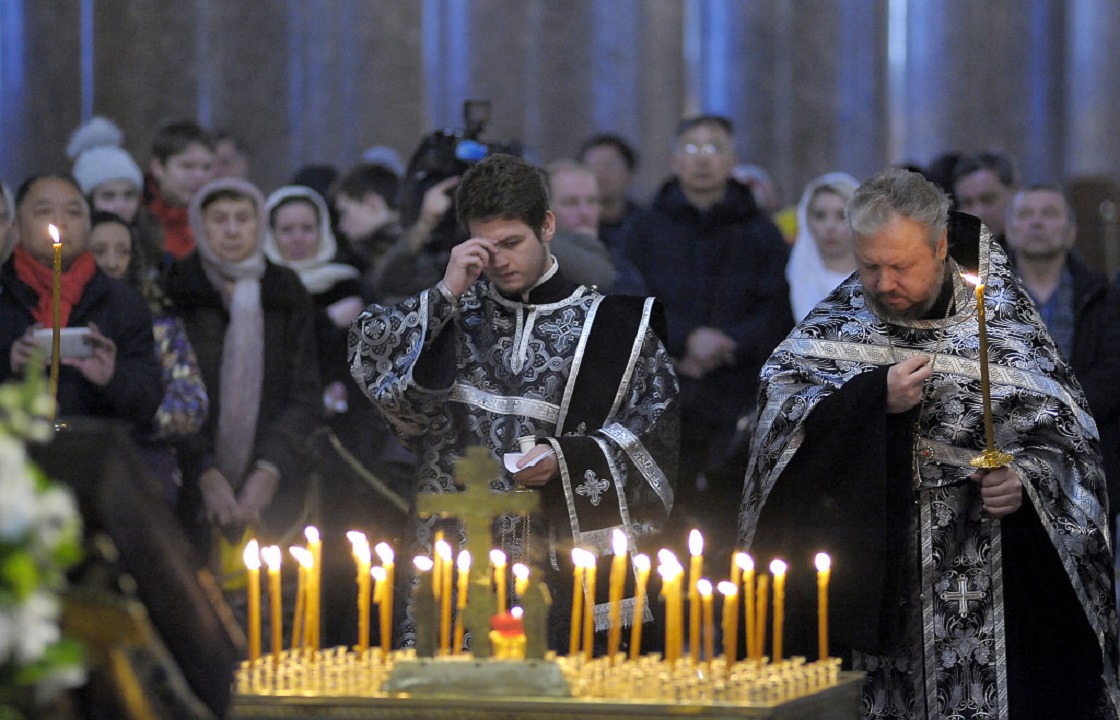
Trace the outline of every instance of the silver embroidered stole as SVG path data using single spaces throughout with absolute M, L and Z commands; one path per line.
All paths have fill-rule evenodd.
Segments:
M 940 713 L 1007 718 L 1007 698 L 1000 523 L 980 512 L 969 460 L 984 448 L 976 301 L 971 287 L 955 278 L 955 311 L 945 319 L 886 324 L 866 308 L 859 280 L 854 275 L 834 291 L 778 347 L 762 371 L 758 421 L 740 516 L 740 534 L 749 546 L 769 492 L 804 440 L 805 420 L 819 402 L 857 375 L 918 354 L 933 355 L 933 374 L 926 384 L 915 428 L 913 469 L 914 503 L 910 524 L 919 575 L 911 606 L 919 609 L 908 644 L 890 657 L 857 655 L 857 668 L 869 671 L 864 710 L 872 717 L 916 717 Z M 1082 392 L 1018 279 L 1008 269 L 1006 254 L 984 234 L 980 247 L 980 276 L 986 284 L 993 414 L 996 446 L 1017 456 L 1013 463 L 1103 648 L 1106 683 L 1114 707 L 1120 702 L 1115 667 L 1116 627 L 1107 568 L 1111 562 L 1103 476 L 1095 426 Z

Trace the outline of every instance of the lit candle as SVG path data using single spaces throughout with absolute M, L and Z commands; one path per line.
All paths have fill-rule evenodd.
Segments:
M 507 559 L 505 553 L 497 549 L 493 549 L 490 553 L 491 566 L 497 594 L 497 601 L 498 615 L 507 612 L 507 596 L 506 567 Z
M 290 647 L 293 652 L 307 643 L 305 624 L 307 593 L 307 578 L 312 561 L 310 552 L 300 546 L 291 546 L 288 551 L 296 561 L 298 566 L 298 573 L 296 603 L 293 615 L 293 624 Z
M 371 580 L 371 551 L 366 537 L 363 533 L 356 531 L 351 531 L 346 534 L 352 543 L 352 551 L 356 562 L 358 594 L 358 645 L 359 653 L 364 653 L 369 649 L 371 592 L 370 584 Z
M 450 655 L 452 628 L 452 588 L 453 556 L 450 544 L 443 540 L 439 540 L 435 546 L 436 554 L 439 559 L 439 570 L 441 591 L 440 602 L 440 616 L 439 639 L 440 655 Z
M 280 574 L 282 555 L 280 548 L 274 545 L 263 548 L 261 552 L 268 569 L 272 642 L 271 643 L 274 667 L 278 665 L 282 648 L 282 612 L 281 581 Z
M 761 573 L 757 578 L 756 607 L 756 624 L 755 628 L 756 638 L 756 654 L 755 659 L 761 660 L 765 652 L 770 576 Z
M 570 630 L 569 657 L 573 659 L 579 654 L 581 635 L 583 596 L 584 557 L 586 551 L 580 548 L 573 548 L 572 553 L 572 559 L 574 567 L 573 574 L 573 591 Z
M 247 570 L 248 610 L 248 659 L 252 663 L 259 659 L 261 647 L 260 588 L 260 568 L 261 564 L 258 541 L 254 539 L 248 542 L 243 552 L 243 557 Z
M 588 662 L 592 659 L 594 651 L 593 641 L 594 635 L 594 616 L 597 574 L 597 558 L 592 552 L 585 552 L 585 572 L 584 576 L 586 592 L 583 626 L 583 659 Z
M 416 650 L 422 656 L 430 656 L 434 650 L 434 626 L 438 622 L 434 602 L 434 582 L 433 578 L 434 562 L 432 558 L 425 556 L 414 556 L 413 561 L 413 568 L 417 583 L 413 603 L 413 612 L 418 629 L 417 634 Z
M 738 587 L 737 582 L 723 581 L 718 584 L 717 588 L 723 597 L 723 611 L 721 624 L 723 639 L 723 650 L 726 667 L 730 668 L 736 662 L 737 648 L 737 633 L 738 611 L 737 605 Z
M 383 657 L 387 659 L 391 646 L 393 605 L 395 586 L 394 552 L 387 543 L 381 542 L 376 545 L 374 549 L 381 562 L 386 574 L 381 604 L 379 608 L 380 614 L 380 627 Z
M 458 594 L 456 606 L 457 610 L 456 614 L 454 638 L 454 652 L 459 653 L 463 646 L 464 634 L 464 615 L 467 605 L 469 593 L 469 575 L 471 563 L 470 553 L 466 550 L 461 550 L 457 557 L 458 584 L 457 589 Z
M 675 662 L 681 658 L 683 643 L 683 613 L 681 593 L 681 581 L 684 572 L 674 553 L 664 548 L 658 552 L 659 564 L 658 573 L 662 580 L 662 592 L 666 605 L 665 657 L 668 662 Z
M 737 558 L 742 575 L 745 635 L 745 654 L 748 659 L 754 659 L 756 655 L 757 635 L 755 613 L 755 569 L 753 558 L 745 553 L 741 553 Z
M 634 557 L 633 562 L 636 572 L 635 600 L 632 621 L 629 659 L 636 661 L 640 656 L 645 597 L 651 568 L 651 561 L 648 555 L 639 554 Z
M 311 556 L 311 565 L 307 572 L 307 597 L 305 605 L 306 611 L 305 623 L 307 642 L 304 647 L 313 654 L 320 648 L 320 617 L 321 595 L 322 559 L 322 545 L 319 532 L 315 526 L 307 526 L 304 531 L 307 542 L 307 548 Z
M 714 650 L 714 639 L 713 588 L 711 582 L 705 578 L 700 578 L 696 584 L 702 607 L 703 646 L 705 662 L 710 664 Z
M 53 296 L 52 350 L 49 389 L 51 402 L 50 421 L 55 419 L 57 411 L 58 380 L 60 367 L 61 298 L 61 250 L 62 246 L 58 229 L 54 224 L 48 224 L 48 231 L 51 237 L 53 246 Z
M 515 579 L 515 594 L 519 600 L 524 596 L 528 589 L 529 585 L 530 570 L 528 566 L 522 563 L 516 563 L 510 568 Z
M 612 548 L 614 553 L 611 566 L 609 580 L 609 619 L 608 642 L 608 656 L 612 662 L 615 660 L 620 643 L 621 635 L 621 605 L 625 582 L 626 572 L 626 559 L 628 543 L 626 535 L 622 530 L 616 528 L 612 534 Z
M 818 633 L 819 659 L 823 661 L 828 658 L 828 588 L 830 576 L 830 568 L 831 562 L 828 554 L 822 552 L 815 555 L 815 563 L 817 570 L 818 604 Z
M 444 542 L 444 531 L 441 529 L 436 531 L 434 536 L 433 547 L 434 551 L 431 559 L 434 563 L 432 572 L 433 590 L 433 596 L 438 601 L 442 595 L 442 577 L 443 579 L 442 565 L 443 559 L 438 549 L 439 544 Z
M 374 586 L 372 594 L 372 600 L 378 607 L 380 618 L 380 609 L 386 595 L 388 594 L 386 590 L 386 572 L 383 566 L 375 566 L 370 568 L 370 575 L 374 582 Z
M 774 579 L 773 600 L 774 609 L 773 624 L 773 656 L 772 660 L 777 663 L 783 656 L 784 595 L 785 577 L 787 569 L 787 564 L 779 559 L 774 559 L 769 566 Z
M 986 329 L 985 286 L 978 276 L 962 273 L 961 277 L 976 286 L 975 293 L 977 306 L 982 400 L 986 447 L 982 454 L 971 461 L 973 467 L 993 469 L 1011 464 L 1012 456 L 995 448 L 991 402 L 991 395 L 989 371 L 989 349 Z
M 699 530 L 692 529 L 689 536 L 690 566 L 688 581 L 688 596 L 690 612 L 689 637 L 691 659 L 694 663 L 699 659 L 700 649 L 701 605 L 697 585 L 703 571 L 703 538 Z

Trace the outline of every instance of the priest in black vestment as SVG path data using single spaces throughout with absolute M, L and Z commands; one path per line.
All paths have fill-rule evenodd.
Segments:
M 438 285 L 393 306 L 372 305 L 356 318 L 350 330 L 349 354 L 354 378 L 419 460 L 418 493 L 457 493 L 453 464 L 472 444 L 486 447 L 495 459 L 518 451 L 520 437 L 533 438 L 536 446 L 521 459 L 521 470 L 494 478 L 492 491 L 514 491 L 518 484 L 541 491 L 546 522 L 529 522 L 517 514 L 502 517 L 495 539 L 513 562 L 536 560 L 536 567 L 552 566 L 553 616 L 568 619 L 561 606 L 571 593 L 557 587 L 571 576 L 570 551 L 574 544 L 604 554 L 610 551 L 612 530 L 623 529 L 632 549 L 663 522 L 672 506 L 679 435 L 677 380 L 657 329 L 665 327 L 659 304 L 652 298 L 607 296 L 569 281 L 548 249 L 556 226 L 541 172 L 522 159 L 507 155 L 492 155 L 465 173 L 456 193 L 456 211 L 472 237 L 454 248 L 445 274 Z M 417 524 L 416 551 L 430 553 L 434 518 Z M 554 648 L 567 645 L 567 624 L 551 641 Z M 416 627 L 406 620 L 403 641 L 410 644 Z
M 1003 252 L 975 217 L 952 213 L 945 195 L 917 174 L 891 168 L 866 180 L 848 203 L 858 270 L 819 304 L 776 350 L 762 371 L 758 419 L 740 517 L 740 536 L 761 561 L 778 554 L 790 562 L 787 648 L 814 656 L 815 594 L 811 557 L 821 549 L 832 554 L 832 654 L 867 674 L 862 710 L 868 718 L 1115 718 L 1120 699 L 1117 683 L 1117 631 L 1106 495 L 1097 430 L 1079 386 Z M 1008 467 L 978 471 L 969 464 L 985 448 L 976 291 L 960 273 L 973 273 L 984 283 L 995 447 L 1014 455 Z

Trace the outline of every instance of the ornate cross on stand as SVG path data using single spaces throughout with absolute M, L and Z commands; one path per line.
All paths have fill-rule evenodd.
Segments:
M 982 600 L 986 597 L 983 591 L 969 591 L 967 578 L 963 575 L 958 575 L 958 589 L 955 591 L 946 591 L 940 594 L 940 597 L 947 602 L 958 602 L 958 615 L 961 617 L 966 617 L 968 612 L 967 605 L 968 601 L 973 600 Z
M 490 617 L 497 611 L 497 600 L 492 590 L 488 556 L 493 542 L 492 527 L 493 519 L 507 513 L 529 514 L 540 510 L 540 495 L 537 491 L 494 492 L 489 489 L 490 481 L 500 476 L 500 467 L 485 448 L 476 446 L 468 449 L 465 457 L 456 461 L 456 479 L 464 489 L 455 493 L 420 494 L 417 499 L 418 514 L 423 518 L 434 515 L 458 518 L 463 524 L 466 547 L 471 556 L 470 587 L 463 625 L 471 631 L 471 649 L 475 657 L 484 658 L 491 656 L 491 645 L 488 634 Z M 526 658 L 543 657 L 547 642 L 547 613 L 527 613 L 525 621 L 532 621 L 540 627 L 526 627 Z M 532 576 L 538 580 L 527 594 L 544 591 L 540 571 L 533 567 Z

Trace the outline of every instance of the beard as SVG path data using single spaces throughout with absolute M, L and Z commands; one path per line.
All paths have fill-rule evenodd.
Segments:
M 945 280 L 949 272 L 949 263 L 945 263 L 940 274 L 940 282 L 932 286 L 928 296 L 902 310 L 896 310 L 879 301 L 878 295 L 864 289 L 864 299 L 867 306 L 876 316 L 885 321 L 905 322 L 926 319 L 930 311 L 938 302 L 947 284 Z M 952 284 L 948 282 L 948 292 L 952 294 Z

